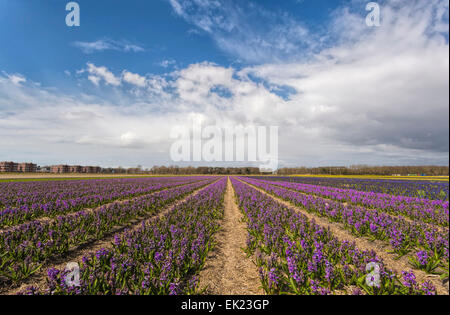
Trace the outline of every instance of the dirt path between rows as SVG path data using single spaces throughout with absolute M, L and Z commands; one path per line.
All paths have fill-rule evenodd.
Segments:
M 31 286 L 44 290 L 47 288 L 47 270 L 51 268 L 62 270 L 66 267 L 69 262 L 74 262 L 81 264 L 83 257 L 95 253 L 100 250 L 104 249 L 108 250 L 113 248 L 113 243 L 115 235 L 125 232 L 125 230 L 129 230 L 134 231 L 140 228 L 144 224 L 146 224 L 162 218 L 178 206 L 183 203 L 188 199 L 196 195 L 217 181 L 212 182 L 195 190 L 182 199 L 170 204 L 157 213 L 150 214 L 133 220 L 126 225 L 117 227 L 112 231 L 106 234 L 104 238 L 100 240 L 95 240 L 78 246 L 71 250 L 63 257 L 57 257 L 49 264 L 44 265 L 38 272 L 29 278 L 23 281 L 20 285 L 12 286 L 6 289 L 0 289 L 0 295 L 15 295 Z
M 204 268 L 200 273 L 200 288 L 206 288 L 205 294 L 212 295 L 263 295 L 264 291 L 260 288 L 261 284 L 258 273 L 257 268 L 250 258 L 247 258 L 243 250 L 246 246 L 247 232 L 246 225 L 242 220 L 242 215 L 235 201 L 234 190 L 229 177 L 224 202 L 224 217 L 221 226 L 221 230 L 216 234 L 217 244 L 213 251 L 209 254 Z
M 399 259 L 395 259 L 396 255 L 386 251 L 393 249 L 388 245 L 381 241 L 370 241 L 364 238 L 356 237 L 346 230 L 345 229 L 342 223 L 329 222 L 326 218 L 322 218 L 310 213 L 304 209 L 296 206 L 289 202 L 270 194 L 263 190 L 248 183 L 241 181 L 241 182 L 270 197 L 280 203 L 304 215 L 310 220 L 323 227 L 330 230 L 332 233 L 338 240 L 343 241 L 347 240 L 355 243 L 360 250 L 374 250 L 378 257 L 382 258 L 387 268 L 391 269 L 401 277 L 401 271 L 406 271 L 413 270 L 418 282 L 429 281 L 436 287 L 438 294 L 445 295 L 449 295 L 449 283 L 447 282 L 444 284 L 439 275 L 428 274 L 425 272 L 414 268 L 410 263 L 407 256 L 404 256 Z

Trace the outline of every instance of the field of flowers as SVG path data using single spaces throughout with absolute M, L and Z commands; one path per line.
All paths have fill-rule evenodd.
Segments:
M 180 185 L 196 181 L 195 177 L 181 178 L 167 178 L 127 179 L 91 180 L 63 181 L 29 182 L 24 182 L 0 183 L 0 228 L 18 224 L 44 216 L 51 217 L 80 210 L 87 207 L 95 207 L 116 200 L 150 193 L 161 189 Z
M 249 229 L 248 250 L 249 254 L 255 254 L 257 258 L 257 263 L 265 291 L 271 294 L 287 293 L 298 294 L 330 294 L 340 289 L 353 290 L 346 293 L 360 294 L 362 289 L 371 294 L 428 294 L 434 291 L 432 284 L 427 282 L 420 285 L 414 281 L 413 274 L 403 271 L 403 283 L 400 277 L 386 267 L 374 251 L 362 251 L 349 241 L 340 242 L 329 231 L 309 220 L 304 216 L 286 207 L 269 197 L 234 178 L 234 183 L 240 206 L 246 215 Z M 367 286 L 365 282 L 367 273 L 366 266 L 370 263 L 379 263 L 380 286 Z
M 92 187 L 93 193 L 85 189 L 82 194 L 93 197 L 103 189 L 108 192 L 115 191 L 117 193 L 106 195 L 115 201 L 105 205 L 100 197 L 97 203 L 79 204 L 75 207 L 52 208 L 52 212 L 48 214 L 44 212 L 36 212 L 35 220 L 27 221 L 20 211 L 20 208 L 13 212 L 4 210 L 0 218 L 5 222 L 7 218 L 14 218 L 12 214 L 17 213 L 23 223 L 4 229 L 0 229 L 0 284 L 7 285 L 18 283 L 33 275 L 43 266 L 55 259 L 75 250 L 79 247 L 102 239 L 117 227 L 125 226 L 134 220 L 155 214 L 167 205 L 188 195 L 194 191 L 211 183 L 218 178 L 210 177 L 154 178 L 143 180 L 126 179 L 91 183 L 90 181 L 77 181 L 61 183 L 39 182 L 38 186 L 43 192 L 40 196 L 31 189 L 27 190 L 37 202 L 37 208 L 32 204 L 26 209 L 38 209 L 40 205 L 47 203 L 51 200 L 56 204 L 71 204 L 69 200 L 73 200 L 73 196 L 81 194 L 77 189 L 84 184 L 88 187 Z M 12 197 L 4 192 L 5 199 L 9 200 L 9 204 L 18 204 L 28 198 L 18 195 L 19 201 L 12 201 Z M 58 198 L 46 193 L 44 185 L 48 185 L 56 191 Z M 22 186 L 15 191 L 25 191 Z M 63 195 L 70 199 L 59 199 Z M 127 197 L 127 200 L 115 200 Z M 89 208 L 80 209 L 81 205 Z M 59 190 L 54 186 L 59 186 Z M 41 217 L 45 215 L 50 217 Z
M 448 293 L 449 243 L 449 200 L 402 194 L 399 188 L 394 195 L 386 192 L 393 189 L 388 181 L 385 190 L 368 191 L 368 186 L 358 184 L 340 187 L 294 181 L 290 178 L 275 177 L 241 177 L 193 176 L 189 177 L 165 177 L 0 183 L 0 294 L 100 295 L 159 295 L 200 294 L 205 291 L 201 277 L 214 276 L 203 272 L 206 265 L 233 272 L 234 266 L 226 266 L 231 256 L 249 260 L 255 276 L 248 269 L 237 271 L 240 278 L 270 294 L 306 295 L 357 294 L 427 295 Z M 226 219 L 243 230 L 242 243 L 235 241 L 236 233 L 222 228 Z M 225 273 L 213 281 L 227 293 L 226 287 L 232 285 Z M 67 267 L 69 263 L 77 263 L 76 275 Z M 425 192 L 436 189 L 421 187 Z
M 449 200 L 449 181 L 397 180 L 364 179 L 360 178 L 345 178 L 339 177 L 335 178 L 329 177 L 271 177 L 270 180 L 277 181 L 287 181 L 315 185 L 356 190 L 361 191 L 394 195 L 414 197 L 424 198 L 434 200 Z
M 411 268 L 432 275 L 440 275 L 448 287 L 449 253 L 449 233 L 448 224 L 449 220 L 448 201 L 432 200 L 367 192 L 350 189 L 339 189 L 331 187 L 310 185 L 278 180 L 277 181 L 249 178 L 238 178 L 243 182 L 260 189 L 270 195 L 281 199 L 335 225 L 340 229 L 349 231 L 355 240 L 362 238 L 386 244 L 383 253 L 387 250 L 398 259 L 408 260 Z M 405 269 L 402 273 L 408 273 Z

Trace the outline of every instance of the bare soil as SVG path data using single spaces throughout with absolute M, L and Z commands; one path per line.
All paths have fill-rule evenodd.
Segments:
M 391 246 L 379 240 L 372 241 L 362 237 L 356 237 L 346 230 L 345 229 L 343 224 L 339 223 L 330 222 L 326 219 L 313 214 L 282 199 L 274 196 L 261 189 L 242 181 L 244 183 L 272 198 L 278 202 L 306 216 L 310 220 L 323 227 L 330 230 L 335 237 L 341 241 L 346 241 L 354 242 L 360 250 L 374 250 L 379 257 L 382 258 L 386 266 L 398 274 L 402 271 L 406 271 L 413 270 L 418 282 L 429 281 L 436 287 L 438 294 L 444 295 L 449 295 L 449 282 L 444 283 L 441 279 L 439 275 L 433 275 L 417 269 L 409 263 L 408 254 L 398 259 L 397 259 L 396 254 L 386 252 L 392 250 Z
M 247 258 L 246 254 L 243 250 L 246 246 L 247 232 L 246 225 L 242 220 L 242 215 L 235 201 L 234 190 L 229 177 L 227 187 L 224 204 L 224 217 L 222 223 L 222 229 L 216 234 L 217 244 L 208 257 L 204 268 L 200 274 L 200 288 L 206 288 L 204 293 L 210 295 L 263 295 L 264 291 L 260 288 L 261 285 L 256 265 L 252 262 L 251 258 Z

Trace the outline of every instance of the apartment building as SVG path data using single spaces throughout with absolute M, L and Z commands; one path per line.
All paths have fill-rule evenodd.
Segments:
M 71 168 L 67 165 L 53 165 L 55 166 L 51 166 L 50 171 L 52 173 L 69 173 L 70 169 Z
M 66 165 L 56 165 L 43 167 L 39 167 L 35 164 L 26 162 L 22 163 L 19 163 L 7 161 L 2 161 L 4 162 L 0 162 L 0 172 L 6 173 L 7 172 L 15 172 L 30 173 L 39 172 L 47 172 L 60 174 L 67 173 L 86 173 L 93 174 L 102 172 L 102 168 L 97 166 L 82 166 L 76 165 L 72 166 Z
M 101 167 L 95 166 L 81 166 L 75 165 L 77 166 L 61 165 L 54 165 L 56 166 L 51 166 L 50 171 L 52 173 L 87 173 L 92 174 L 97 173 L 101 173 Z
M 75 165 L 77 166 L 69 166 L 69 172 L 72 173 L 82 173 L 83 167 L 81 166 Z
M 36 172 L 37 170 L 37 165 L 32 163 L 19 163 L 11 162 L 3 161 L 5 162 L 0 162 L 0 172 L 22 172 L 27 173 Z
M 17 172 L 18 163 L 13 162 L 9 162 L 5 161 L 4 162 L 0 162 L 0 172 Z
M 19 173 L 20 172 L 33 173 L 37 171 L 37 165 L 32 163 L 19 163 L 17 167 Z
M 101 172 L 101 168 L 96 166 L 86 166 L 82 167 L 82 173 L 87 173 L 91 174 L 95 173 L 99 173 Z

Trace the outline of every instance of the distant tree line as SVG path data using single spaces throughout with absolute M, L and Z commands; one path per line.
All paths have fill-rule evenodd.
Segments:
M 282 175 L 306 174 L 321 175 L 400 175 L 404 176 L 409 175 L 449 176 L 449 166 L 378 166 L 354 165 L 349 167 L 318 167 L 310 168 L 306 167 L 284 168 L 279 169 L 275 174 Z M 150 169 L 144 169 L 140 166 L 133 168 L 103 168 L 101 172 L 111 174 L 143 174 L 166 175 L 257 175 L 265 174 L 260 172 L 259 168 L 253 167 L 199 167 L 159 166 L 155 166 Z
M 253 167 L 242 167 L 238 168 L 226 167 L 186 167 L 168 166 L 170 167 L 162 166 L 154 166 L 151 170 L 151 174 L 159 174 L 163 175 L 167 174 L 176 175 L 192 175 L 196 174 L 203 175 L 261 175 L 259 168 Z
M 133 168 L 125 168 L 121 167 L 113 168 L 103 168 L 101 173 L 108 174 L 141 174 L 164 175 L 262 175 L 258 168 L 254 167 L 229 168 L 219 167 L 189 167 L 167 166 L 155 166 L 150 169 L 144 169 L 140 166 Z
M 307 174 L 320 175 L 396 175 L 400 175 L 404 176 L 409 175 L 449 176 L 449 166 L 378 166 L 356 165 L 348 167 L 321 167 L 309 168 L 305 167 L 289 168 L 283 168 L 277 171 L 279 175 Z

